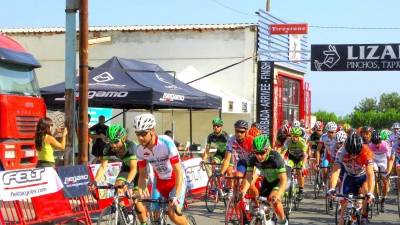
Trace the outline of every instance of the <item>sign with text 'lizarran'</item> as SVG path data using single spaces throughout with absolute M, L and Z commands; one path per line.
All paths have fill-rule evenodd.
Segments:
M 311 45 L 311 70 L 314 71 L 400 71 L 400 44 L 351 44 L 347 45 L 343 44 L 332 44 L 328 45 Z

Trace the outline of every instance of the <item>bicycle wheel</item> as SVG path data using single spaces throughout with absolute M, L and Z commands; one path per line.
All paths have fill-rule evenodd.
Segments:
M 227 204 L 227 206 L 225 216 L 225 225 L 233 224 L 234 225 L 242 225 L 244 224 L 243 219 L 243 212 L 239 205 L 240 204 L 237 204 L 234 198 L 236 197 L 234 196 L 230 198 Z
M 191 215 L 185 215 L 187 220 L 189 224 L 190 225 L 196 225 L 197 224 L 194 217 Z
M 396 185 L 397 183 L 397 199 L 398 213 L 399 219 L 400 217 L 400 178 L 395 179 L 397 180 Z
M 293 203 L 293 208 L 296 212 L 299 208 L 299 206 L 300 200 L 299 202 L 298 196 L 299 188 L 297 184 L 296 184 L 292 186 L 293 190 L 292 191 L 293 195 L 293 199 L 292 197 Z
M 338 225 L 339 223 L 339 216 L 341 208 L 341 206 L 339 202 L 337 202 L 335 209 L 335 224 Z
M 104 209 L 100 214 L 99 218 L 97 222 L 98 225 L 116 225 L 114 224 L 123 225 L 136 225 L 136 216 L 133 212 L 129 213 L 124 213 L 124 211 L 119 207 L 117 208 L 113 205 Z
M 317 199 L 319 195 L 321 187 L 320 176 L 320 171 L 319 169 L 315 176 L 313 187 L 314 195 L 314 199 Z
M 217 187 L 218 182 L 217 177 L 213 176 L 207 182 L 205 201 L 207 210 L 212 213 L 214 211 L 219 200 L 218 185 Z
M 250 225 L 264 225 L 262 219 L 257 217 L 253 217 L 249 224 Z

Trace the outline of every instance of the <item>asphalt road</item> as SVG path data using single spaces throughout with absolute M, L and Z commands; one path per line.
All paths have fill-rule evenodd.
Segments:
M 292 212 L 289 224 L 303 225 L 320 225 L 335 224 L 334 217 L 334 211 L 329 215 L 325 213 L 325 204 L 324 199 L 313 199 L 313 193 L 310 187 L 306 187 L 306 197 L 301 203 L 298 211 Z M 198 225 L 211 225 L 224 224 L 225 210 L 222 202 L 213 213 L 208 213 L 204 202 L 191 203 L 188 212 L 189 213 L 194 216 Z M 374 214 L 372 220 L 369 221 L 371 225 L 400 225 L 400 220 L 397 213 L 397 207 L 394 194 L 391 194 L 385 206 L 385 213 L 381 213 L 378 215 Z

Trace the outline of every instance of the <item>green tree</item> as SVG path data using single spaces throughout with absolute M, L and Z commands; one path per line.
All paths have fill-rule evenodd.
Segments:
M 328 122 L 332 121 L 337 122 L 338 120 L 338 118 L 335 113 L 331 112 L 329 112 L 318 110 L 320 111 L 315 112 L 314 115 L 315 117 L 316 115 L 317 120 L 324 122 L 325 125 Z
M 389 94 L 383 93 L 380 97 L 379 106 L 379 110 L 382 111 L 387 111 L 391 109 L 398 110 L 399 112 L 400 108 L 400 97 L 398 93 L 397 92 L 393 92 L 391 93 L 387 93 Z
M 363 113 L 370 111 L 378 110 L 378 106 L 377 101 L 375 98 L 364 98 L 366 99 L 362 99 L 359 103 L 354 109 L 356 111 L 361 112 L 365 112 Z

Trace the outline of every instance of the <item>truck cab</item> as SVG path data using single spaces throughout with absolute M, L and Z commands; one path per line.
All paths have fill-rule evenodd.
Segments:
M 34 142 L 36 126 L 40 118 L 44 117 L 46 113 L 46 107 L 44 101 L 40 95 L 40 91 L 35 72 L 35 69 L 41 67 L 40 63 L 17 42 L 4 34 L 0 33 L 0 170 L 24 169 L 35 167 L 37 162 L 37 155 Z

